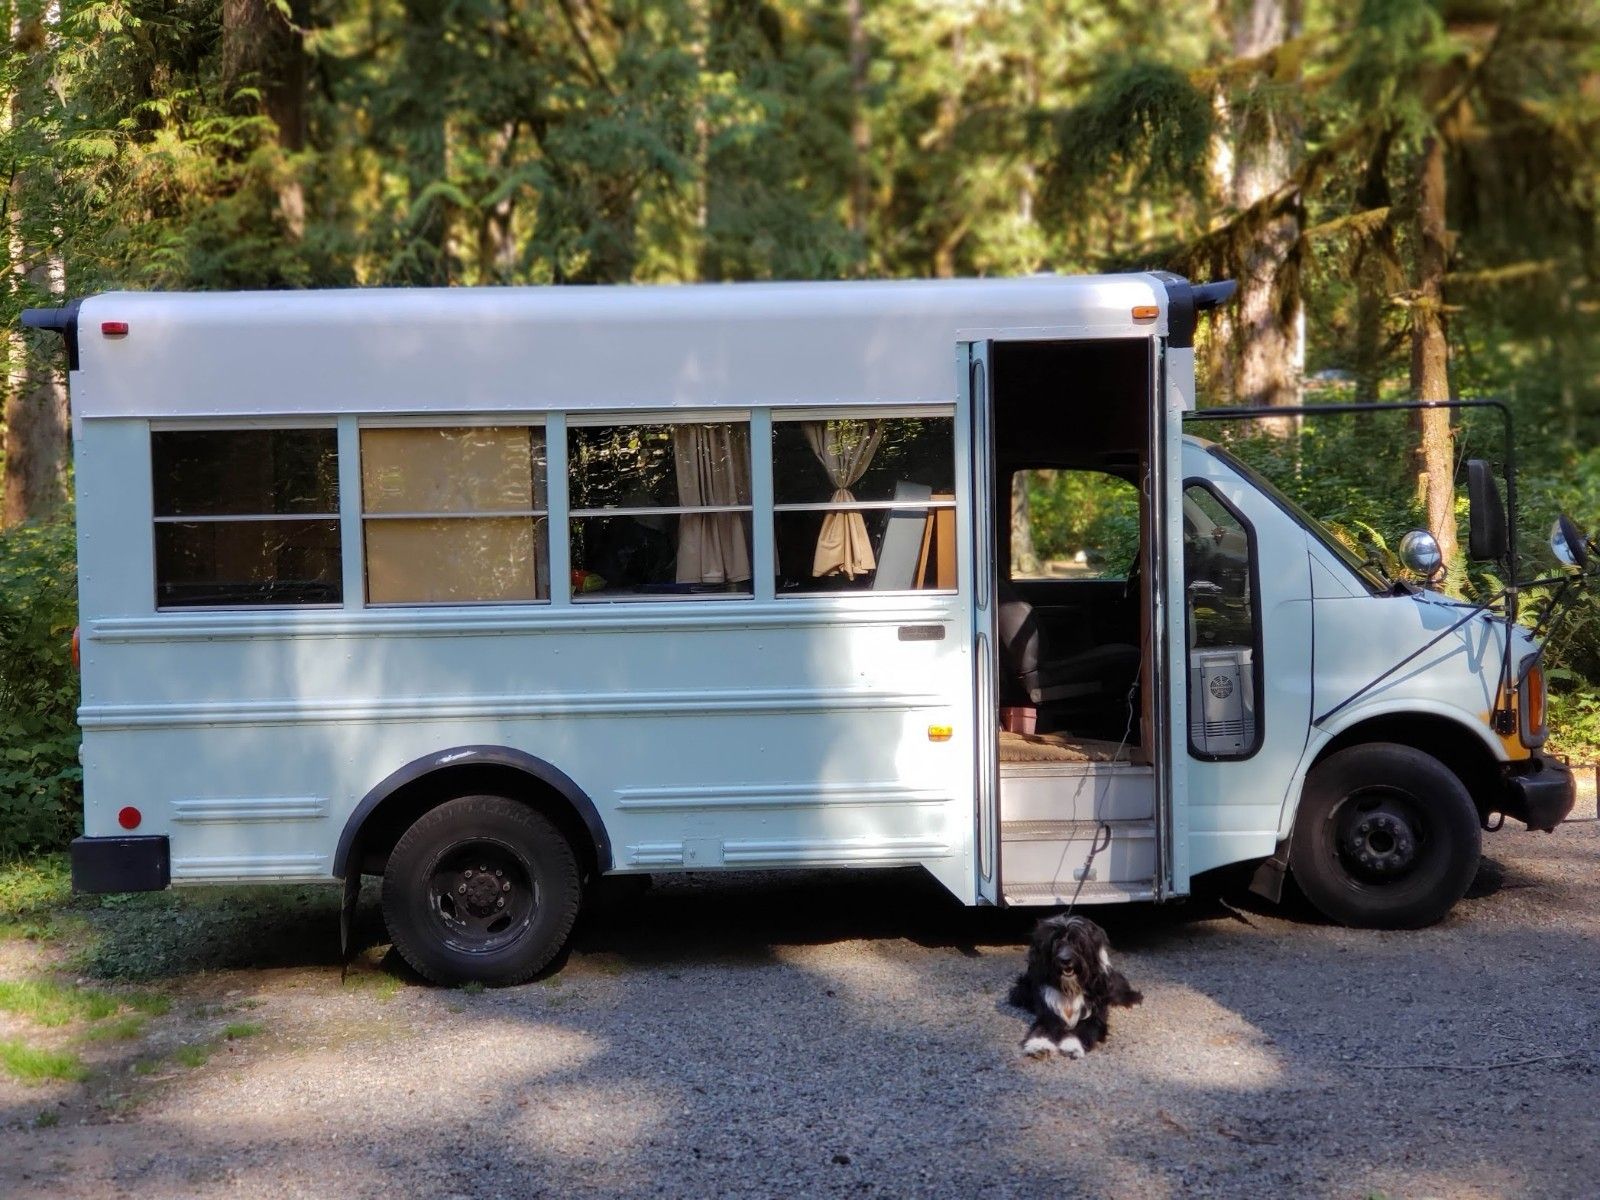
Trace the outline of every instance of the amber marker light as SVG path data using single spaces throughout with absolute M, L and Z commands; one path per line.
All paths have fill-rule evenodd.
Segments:
M 1153 320 L 1159 316 L 1159 307 L 1154 305 L 1141 305 L 1132 307 L 1132 317 L 1136 320 Z
M 953 727 L 949 725 L 929 725 L 928 730 L 928 739 L 933 742 L 945 742 L 951 740 L 953 733 Z

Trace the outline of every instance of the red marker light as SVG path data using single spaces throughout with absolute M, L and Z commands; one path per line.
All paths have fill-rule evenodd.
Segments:
M 128 323 L 123 321 L 104 321 L 101 325 L 102 335 L 108 337 L 119 337 L 126 336 L 129 331 Z
M 81 670 L 81 656 L 80 633 L 79 627 L 74 627 L 71 638 L 70 647 L 71 660 L 75 669 Z
M 134 806 L 125 806 L 118 812 L 117 819 L 119 824 L 123 829 L 132 830 L 138 827 L 142 820 L 142 813 Z

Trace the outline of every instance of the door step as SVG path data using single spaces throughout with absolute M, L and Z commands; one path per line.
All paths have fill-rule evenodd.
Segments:
M 1078 904 L 1089 905 L 1146 901 L 1155 899 L 1153 888 L 1147 885 L 1085 882 L 1080 893 L 1074 881 L 1063 886 L 1060 882 L 1028 883 L 1016 883 L 1004 882 L 1003 894 L 1006 905 L 1017 907 L 1039 906 L 1054 907 L 1070 904 L 1076 891 Z
M 1155 838 L 1155 829 L 1153 820 L 1124 819 L 1101 822 L 1090 820 L 1024 820 L 1004 822 L 1002 826 L 1002 842 L 1019 841 L 1092 841 L 1100 831 L 1102 824 L 1109 829 L 1113 840 L 1128 838 Z
M 1008 904 L 1066 904 L 1083 881 L 1080 899 L 1093 904 L 1149 898 L 1153 894 L 1157 868 L 1155 820 L 1146 818 L 1099 821 L 1078 819 L 1039 819 L 1004 821 L 1001 840 L 1002 890 Z

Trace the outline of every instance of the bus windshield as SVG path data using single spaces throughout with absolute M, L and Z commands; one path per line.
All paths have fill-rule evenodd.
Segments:
M 1372 593 L 1379 594 L 1391 590 L 1393 585 L 1370 563 L 1342 541 L 1325 525 L 1288 496 L 1258 471 L 1219 445 L 1207 445 L 1208 452 L 1227 464 L 1255 486 L 1329 550 L 1354 573 Z

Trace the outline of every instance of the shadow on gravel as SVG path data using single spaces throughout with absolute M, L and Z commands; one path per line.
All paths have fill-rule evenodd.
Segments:
M 1600 1170 L 1600 1132 L 1592 1101 L 1600 1076 L 1594 990 L 1600 978 L 1592 870 L 1560 878 L 1539 843 L 1525 838 L 1484 869 L 1470 899 L 1440 927 L 1405 934 L 1346 930 L 1252 901 L 1222 877 L 1184 906 L 1095 909 L 1147 1003 L 1118 1021 L 1110 1048 L 1080 1063 L 1019 1064 L 1014 1049 L 1026 1022 L 996 1009 L 1036 913 L 962 909 L 920 872 L 830 872 L 669 878 L 641 894 L 610 888 L 576 930 L 569 969 L 539 985 L 469 996 L 418 987 L 398 1006 L 431 1070 L 414 1102 L 395 1092 L 397 1077 L 323 1101 L 317 1088 L 350 1066 L 337 1045 L 303 1062 L 306 1113 L 292 1124 L 234 1112 L 222 1126 L 185 1114 L 127 1133 L 134 1151 L 120 1180 L 149 1195 L 183 1192 L 191 1171 L 282 1182 L 310 1195 L 326 1138 L 336 1138 L 342 1179 L 363 1189 L 412 1194 L 652 1194 L 1231 1195 L 1579 1195 Z M 211 921 L 183 908 L 188 957 L 165 948 L 148 963 L 337 966 L 337 897 L 331 891 L 249 912 L 226 907 Z M 106 955 L 128 954 L 164 908 L 131 921 L 107 920 Z M 383 944 L 375 897 L 367 894 L 357 928 L 360 946 Z M 845 955 L 784 953 L 838 942 L 864 943 Z M 1552 845 L 1592 865 L 1595 843 Z M 524 1047 L 571 1046 L 543 1059 Z M 1554 899 L 1566 888 L 1583 907 Z

